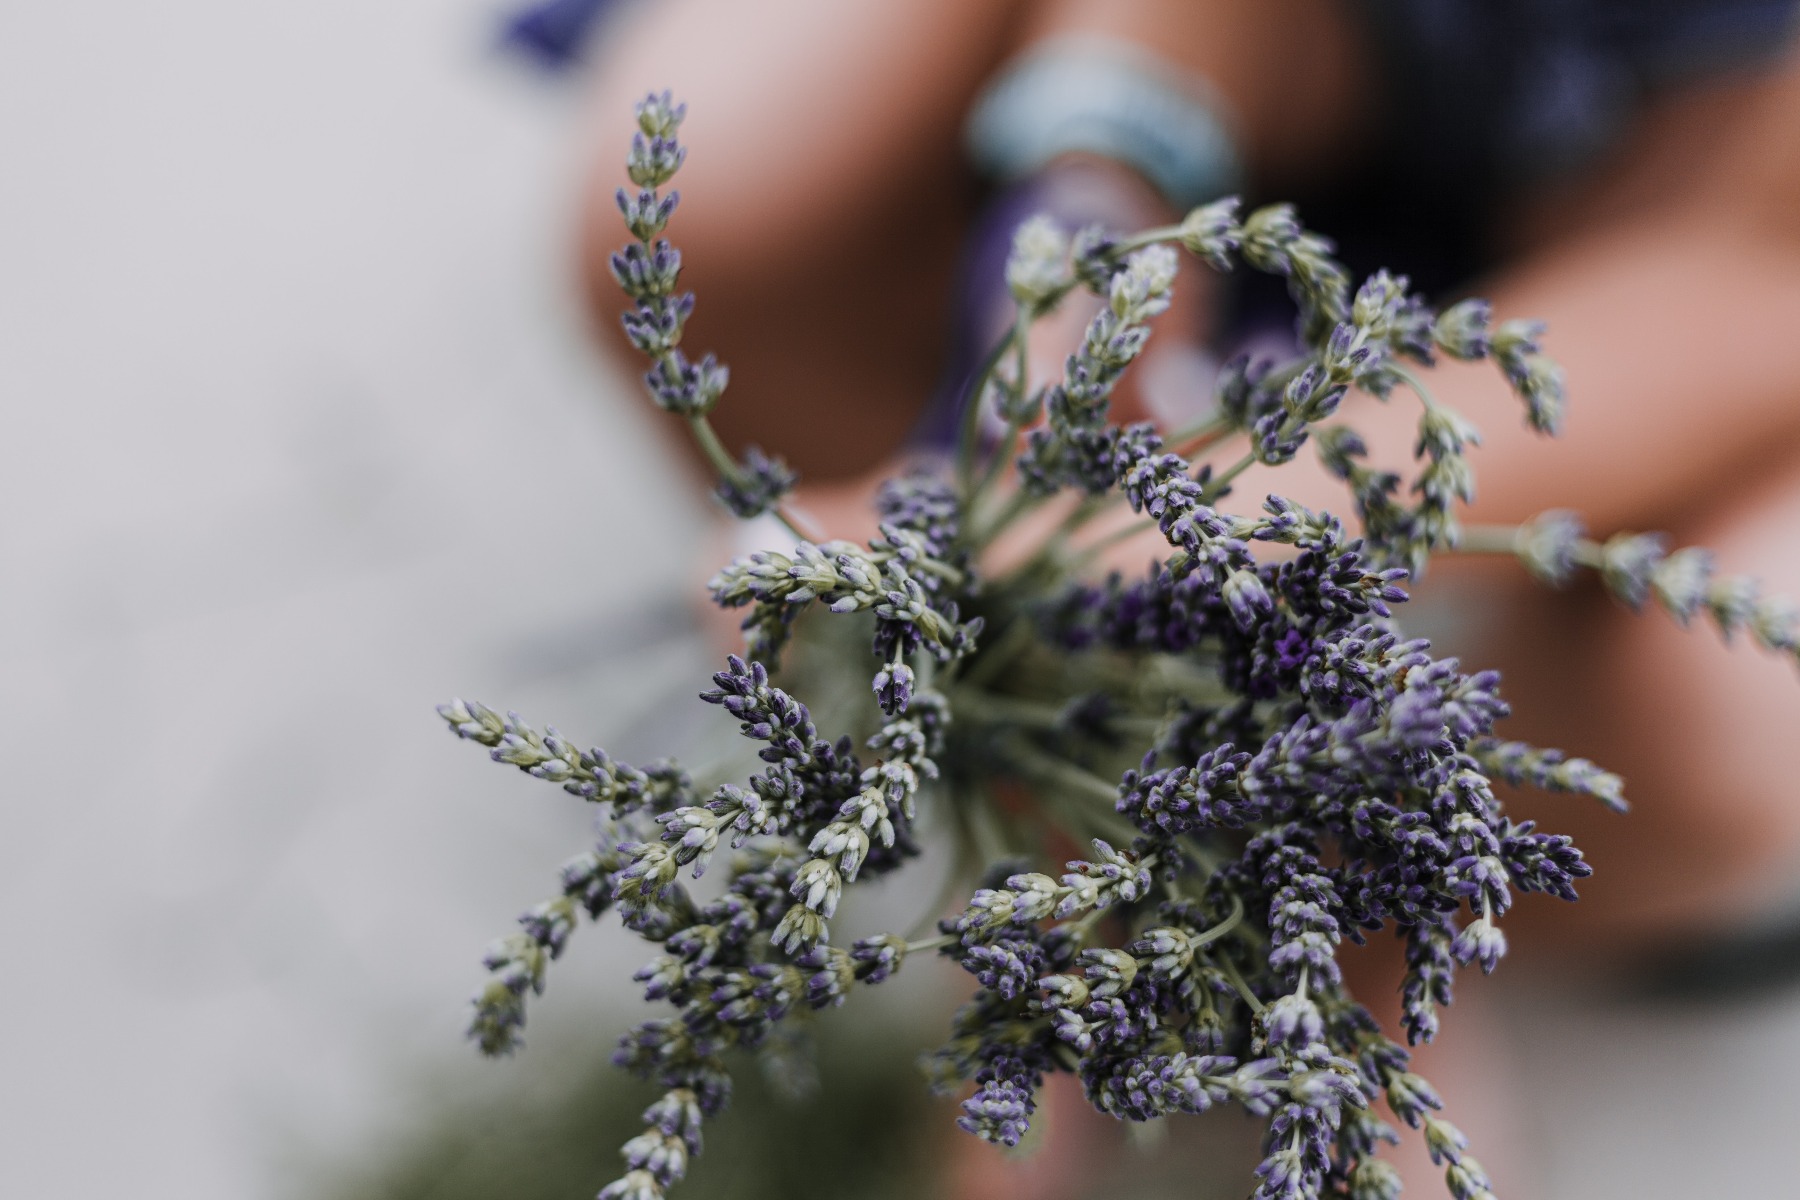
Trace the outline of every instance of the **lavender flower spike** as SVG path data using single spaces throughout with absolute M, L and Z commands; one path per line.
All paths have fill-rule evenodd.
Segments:
M 636 766 L 475 702 L 454 701 L 438 710 L 452 733 L 506 764 L 598 806 L 600 837 L 488 952 L 468 1031 L 486 1054 L 510 1053 L 580 920 L 617 920 L 648 947 L 634 979 L 659 1012 L 622 1037 L 614 1063 L 660 1088 L 602 1200 L 663 1200 L 692 1167 L 744 1056 L 785 1054 L 802 1022 L 936 953 L 971 976 L 972 990 L 926 1067 L 937 1090 L 963 1096 L 955 1124 L 979 1139 L 1014 1147 L 1029 1133 L 1047 1076 L 1069 1072 L 1097 1111 L 1132 1122 L 1235 1106 L 1265 1126 L 1256 1197 L 1394 1200 L 1399 1173 L 1375 1152 L 1394 1136 L 1371 1102 L 1422 1133 L 1457 1200 L 1492 1200 L 1492 1184 L 1409 1055 L 1350 992 L 1338 959 L 1344 942 L 1393 935 L 1404 947 L 1400 1022 L 1410 1043 L 1437 1035 L 1462 968 L 1498 969 L 1508 947 L 1501 924 L 1519 892 L 1573 899 L 1591 869 L 1569 837 L 1509 816 L 1496 783 L 1584 795 L 1623 811 L 1621 779 L 1591 762 L 1501 737 L 1502 681 L 1406 636 L 1402 614 L 1411 581 L 1443 552 L 1507 553 L 1552 587 L 1592 570 L 1615 597 L 1800 658 L 1800 610 L 1653 534 L 1590 539 L 1575 515 L 1552 512 L 1517 530 L 1464 526 L 1460 511 L 1475 493 L 1473 425 L 1434 398 L 1423 376 L 1438 358 L 1489 360 L 1523 400 L 1527 425 L 1553 434 L 1567 400 L 1542 327 L 1468 299 L 1440 312 L 1388 271 L 1357 281 L 1286 204 L 1244 212 L 1229 198 L 1142 233 L 1023 224 L 1005 271 L 1016 319 L 971 392 L 1010 423 L 991 444 L 971 419 L 953 473 L 926 463 L 881 487 L 865 544 L 812 534 L 737 558 L 711 580 L 712 600 L 742 615 L 746 650 L 729 656 L 699 699 L 720 709 L 700 781 L 668 762 Z M 684 343 L 694 307 L 673 242 L 684 108 L 665 92 L 640 103 L 618 207 L 631 239 L 611 261 L 650 399 L 686 424 L 719 475 L 714 495 L 734 516 L 784 519 L 794 475 L 773 453 L 727 451 L 706 417 L 726 397 L 727 368 Z M 1175 294 L 1182 254 L 1279 278 L 1296 306 L 1299 353 L 1284 363 L 1237 362 L 1221 373 L 1214 417 L 1186 432 L 1115 424 L 1110 401 Z M 1232 487 L 1252 465 L 1283 466 L 1312 443 L 1346 493 L 1336 512 L 1314 512 L 1275 492 L 1241 504 Z M 1103 301 L 1059 376 L 1038 390 L 1021 370 L 1033 326 L 1081 286 Z M 1373 468 L 1346 398 L 1358 390 L 1418 407 L 1414 463 L 1404 471 Z M 927 854 L 967 899 L 932 932 L 907 889 L 870 887 Z M 1138 569 L 1101 576 L 1091 566 L 1116 539 L 1147 534 Z M 852 911 L 882 932 L 845 940 Z M 1092 847 L 1060 863 L 1047 847 Z

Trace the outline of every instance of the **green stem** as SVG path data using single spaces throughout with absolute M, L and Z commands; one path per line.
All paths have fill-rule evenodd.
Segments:
M 980 498 L 994 483 L 1011 460 L 1025 419 L 1023 400 L 1029 382 L 1027 376 L 1027 345 L 1031 316 L 1022 306 L 1018 312 L 1011 339 L 1015 357 L 1014 379 L 1009 389 L 1015 414 L 1009 418 L 1005 431 L 980 478 L 966 494 L 966 507 L 971 511 Z
M 1407 368 L 1396 363 L 1390 363 L 1387 369 L 1403 381 L 1414 393 L 1429 412 L 1441 408 L 1427 386 L 1417 375 Z
M 1102 554 L 1106 549 L 1158 528 L 1158 522 L 1153 518 L 1144 518 L 1121 528 L 1088 545 L 1064 563 L 1064 570 L 1070 574 L 1078 573 Z
M 733 484 L 741 484 L 743 480 L 742 471 L 732 454 L 726 449 L 706 415 L 694 412 L 687 417 L 688 424 L 700 448 L 719 474 Z
M 1062 544 L 1093 519 L 1109 509 L 1124 502 L 1124 497 L 1116 492 L 1103 496 L 1086 496 L 1055 529 L 1048 540 L 1053 544 Z
M 1035 496 L 1028 492 L 1021 490 L 1014 493 L 994 516 L 972 538 L 973 545 L 978 550 L 988 546 L 1020 516 L 1042 502 L 1044 498 Z
M 1520 527 L 1508 526 L 1476 525 L 1463 527 L 1455 548 L 1458 552 L 1472 554 L 1496 554 L 1517 555 L 1519 548 Z
M 1093 928 L 1108 912 L 1108 908 L 1093 908 L 1079 918 L 1063 927 L 1063 931 L 1074 938 L 1084 941 Z
M 1192 940 L 1193 946 L 1205 945 L 1221 939 L 1233 932 L 1246 916 L 1246 909 L 1241 897 L 1234 892 L 1232 896 L 1232 910 L 1220 923 L 1196 935 Z
M 740 487 L 744 485 L 745 479 L 742 468 L 720 439 L 705 414 L 694 413 L 687 416 L 687 423 L 699 447 L 720 476 L 732 485 Z M 803 541 L 814 540 L 801 526 L 796 517 L 784 506 L 777 506 L 772 510 L 774 516 L 797 538 Z
M 1467 554 L 1494 554 L 1518 556 L 1522 553 L 1521 539 L 1526 528 L 1521 526 L 1476 525 L 1462 527 L 1456 546 L 1449 549 L 1454 553 Z M 1604 546 L 1600 543 L 1584 538 L 1575 541 L 1571 548 L 1571 558 L 1578 565 L 1597 570 L 1604 565 Z
M 963 814 L 965 825 L 974 844 L 984 863 L 992 863 L 1011 856 L 1012 848 L 1009 844 L 1004 831 L 995 818 L 994 811 L 984 795 L 979 801 L 964 808 Z
M 1118 798 L 1117 786 L 1073 764 L 1040 751 L 1023 738 L 1014 738 L 1006 743 L 1004 751 L 1015 766 L 1025 774 L 1053 786 L 1039 798 L 1044 802 L 1058 806 L 1069 817 L 1086 825 L 1092 833 L 1117 843 L 1129 844 L 1138 834 L 1137 828 L 1116 814 L 1114 807 Z M 1102 803 L 1104 807 L 1070 803 L 1069 789 Z
M 1101 513 L 1124 502 L 1124 497 L 1116 492 L 1105 496 L 1084 498 L 1069 514 L 1030 557 L 1001 577 L 1001 583 L 1017 584 L 1030 579 L 1036 573 L 1053 564 L 1057 564 L 1057 573 L 1066 575 L 1072 568 L 1062 560 L 1063 552 L 1072 536 Z
M 1256 1013 L 1262 1013 L 1267 1006 L 1257 998 L 1232 959 L 1229 955 L 1221 954 L 1218 959 L 1227 978 L 1233 987 L 1252 1009 Z
M 978 720 L 991 719 L 993 723 L 1021 724 L 1049 731 L 1062 726 L 1064 710 L 1058 706 L 1017 699 L 973 688 L 964 687 L 953 690 L 950 696 L 953 711 L 969 714 Z M 1164 719 L 1145 715 L 1121 715 L 1109 718 L 1109 723 L 1136 732 L 1155 734 L 1163 725 Z
M 1015 324 L 995 345 L 984 359 L 971 385 L 962 397 L 963 405 L 957 443 L 957 476 L 960 488 L 965 497 L 969 495 L 973 481 L 979 441 L 982 399 L 988 382 L 1000 362 L 1013 343 L 1019 326 Z
M 1106 802 L 1109 807 L 1118 799 L 1118 787 L 1076 765 L 1043 753 L 1020 738 L 1008 745 L 1009 754 L 1027 773 L 1049 782 L 1054 782 Z
M 1171 452 L 1189 456 L 1197 450 L 1209 447 L 1237 430 L 1230 418 L 1221 412 L 1168 435 L 1165 443 Z M 1197 447 L 1188 445 L 1197 442 Z
M 1224 494 L 1234 480 L 1257 461 L 1256 454 L 1248 453 L 1220 474 L 1212 478 L 1202 489 L 1200 497 L 1201 503 L 1210 505 Z
M 966 687 L 979 687 L 985 684 L 1021 650 L 1029 644 L 1032 632 L 1029 619 L 1016 616 L 996 641 L 990 646 L 980 651 L 963 681 Z
M 1116 258 L 1157 243 L 1179 239 L 1181 232 L 1179 224 L 1150 229 L 1121 239 L 1112 247 L 1112 255 Z

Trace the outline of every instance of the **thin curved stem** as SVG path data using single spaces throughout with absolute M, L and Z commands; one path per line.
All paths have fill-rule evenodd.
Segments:
M 1251 1008 L 1253 1012 L 1261 1014 L 1268 1006 L 1258 998 L 1245 979 L 1234 961 L 1229 955 L 1220 954 L 1217 959 L 1222 965 L 1222 969 L 1232 986 Z
M 1519 536 L 1523 528 L 1519 526 L 1475 525 L 1462 527 L 1455 549 L 1458 552 L 1470 554 L 1497 554 L 1516 555 L 1519 550 Z
M 1229 417 L 1222 413 L 1217 413 L 1174 432 L 1164 440 L 1169 451 L 1189 457 L 1197 451 L 1209 448 L 1239 430 Z
M 1065 570 L 1072 574 L 1078 572 L 1094 561 L 1107 549 L 1158 528 L 1158 521 L 1154 518 L 1143 518 L 1119 529 L 1084 547 L 1076 554 L 1064 561 Z
M 1247 911 L 1242 899 L 1237 893 L 1232 892 L 1232 911 L 1219 923 L 1193 937 L 1189 942 L 1196 946 L 1206 945 L 1219 940 L 1233 932 L 1243 922 Z
M 987 547 L 1019 517 L 1046 499 L 1021 490 L 1012 494 L 992 519 L 976 532 L 971 540 L 977 550 Z
M 687 423 L 700 449 L 721 477 L 733 486 L 742 487 L 746 481 L 741 467 L 719 437 L 705 414 L 695 413 L 687 415 Z M 776 506 L 771 512 L 797 538 L 803 541 L 817 540 L 817 533 L 809 534 L 802 526 L 800 518 L 784 506 Z
M 1412 370 L 1394 362 L 1387 365 L 1387 370 L 1402 380 L 1417 397 L 1428 411 L 1435 411 L 1441 407 L 1425 383 Z
M 971 509 L 994 483 L 1011 459 L 1026 416 L 1023 403 L 1025 393 L 1029 386 L 1027 374 L 1027 343 L 1031 319 L 1026 310 L 1020 307 L 1012 334 L 1012 344 L 1015 355 L 1014 378 L 1010 388 L 1014 411 L 1000 440 L 991 454 L 986 469 L 967 493 L 966 503 Z
M 956 458 L 959 487 L 965 497 L 969 496 L 973 482 L 980 437 L 981 402 L 988 382 L 1016 338 L 1019 327 L 1016 323 L 995 345 L 984 358 L 971 384 L 962 397 L 963 404 L 957 442 Z
M 1203 486 L 1200 497 L 1201 502 L 1209 505 L 1224 495 L 1234 480 L 1246 470 L 1258 461 L 1255 452 L 1249 452 L 1222 473 L 1212 478 Z

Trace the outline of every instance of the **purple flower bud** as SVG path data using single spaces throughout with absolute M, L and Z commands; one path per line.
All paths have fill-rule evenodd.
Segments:
M 1439 315 L 1432 329 L 1432 337 L 1437 346 L 1453 358 L 1469 361 L 1485 358 L 1491 347 L 1489 328 L 1491 317 L 1491 306 L 1486 300 L 1467 299 L 1452 306 Z
M 1602 549 L 1601 568 L 1602 577 L 1612 594 L 1632 609 L 1639 609 L 1650 593 L 1653 576 L 1666 555 L 1666 538 L 1659 534 L 1620 534 L 1609 540 Z
M 672 294 L 678 280 L 681 268 L 681 252 L 664 239 L 649 246 L 637 243 L 627 244 L 609 258 L 610 272 L 628 296 L 641 301 Z
M 1239 628 L 1247 631 L 1256 627 L 1257 623 L 1273 610 L 1273 601 L 1261 580 L 1254 572 L 1243 569 L 1233 571 L 1226 580 L 1223 589 L 1224 599 Z
M 1012 1079 L 997 1079 L 986 1083 L 962 1105 L 964 1115 L 956 1121 L 960 1128 L 984 1140 L 1015 1147 L 1028 1129 L 1030 1117 L 1036 1106 L 1030 1092 Z
M 1478 960 L 1484 973 L 1491 973 L 1508 948 L 1504 934 L 1492 921 L 1484 917 L 1473 921 L 1458 934 L 1451 945 L 1451 953 L 1459 963 L 1466 965 Z
M 739 466 L 739 476 L 722 479 L 714 493 L 730 512 L 740 519 L 752 519 L 774 509 L 797 482 L 797 476 L 781 458 L 765 456 L 759 447 L 751 446 L 746 449 Z
M 1237 218 L 1241 203 L 1237 196 L 1228 196 L 1191 210 L 1180 223 L 1178 239 L 1185 249 L 1203 259 L 1216 270 L 1229 271 L 1232 266 L 1232 257 L 1239 247 L 1240 233 Z
M 1384 1159 L 1369 1157 L 1362 1160 L 1350 1174 L 1350 1200 L 1398 1200 L 1402 1192 L 1402 1183 L 1398 1171 Z
M 646 188 L 633 193 L 621 187 L 616 193 L 615 199 L 629 231 L 642 242 L 650 243 L 663 231 L 679 202 L 679 192 L 671 192 L 666 197 Z
M 891 717 L 905 712 L 910 704 L 913 690 L 916 680 L 913 670 L 904 662 L 895 662 L 883 666 L 873 678 L 873 688 L 882 711 Z
M 1263 1014 L 1267 1038 L 1273 1044 L 1298 1052 L 1319 1043 L 1324 1035 L 1323 1021 L 1317 1006 L 1309 998 L 1296 994 L 1289 994 L 1276 999 Z
M 729 382 L 729 370 L 709 353 L 697 362 L 690 362 L 680 350 L 674 350 L 654 365 L 643 377 L 652 398 L 664 411 L 683 416 L 697 416 L 707 414 L 715 405 Z

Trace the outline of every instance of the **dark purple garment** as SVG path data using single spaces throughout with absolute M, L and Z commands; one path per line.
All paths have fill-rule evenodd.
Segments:
M 516 11 L 504 24 L 502 38 L 504 44 L 525 54 L 546 70 L 559 73 L 570 70 L 581 61 L 588 43 L 604 15 L 617 4 L 617 0 L 539 0 Z
M 1491 266 L 1487 235 L 1494 211 L 1520 188 L 1581 166 L 1617 141 L 1638 109 L 1658 92 L 1707 75 L 1763 67 L 1781 55 L 1799 30 L 1800 0 L 1361 0 L 1356 9 L 1367 20 L 1386 92 L 1380 98 L 1380 133 L 1363 160 L 1319 195 L 1294 197 L 1309 226 L 1337 240 L 1342 258 L 1359 276 L 1384 266 L 1406 274 L 1427 294 L 1442 294 Z M 1029 180 L 998 192 L 966 243 L 941 384 L 915 437 L 923 445 L 941 447 L 953 440 L 964 395 L 989 341 L 1002 331 L 1009 310 L 1002 276 L 1012 229 L 1033 212 L 1047 211 L 1072 229 L 1106 214 L 1085 211 L 1051 181 Z M 1232 342 L 1288 322 L 1292 307 L 1280 282 L 1241 274 L 1234 282 Z
M 1644 100 L 1657 92 L 1700 77 L 1765 64 L 1778 57 L 1795 34 L 1800 5 L 1793 0 L 1364 0 L 1390 83 L 1388 124 L 1418 163 L 1435 173 L 1449 172 L 1467 180 L 1549 174 L 1577 165 L 1611 143 Z
M 1048 215 L 1071 232 L 1093 222 L 1113 226 L 1119 224 L 1087 171 L 1052 170 L 996 192 L 965 238 L 956 280 L 943 367 L 935 393 L 913 434 L 913 443 L 921 449 L 946 450 L 955 445 L 963 404 L 983 360 L 1013 321 L 1013 306 L 1005 281 L 1005 269 L 1015 228 L 1033 215 Z
M 1433 289 L 1454 285 L 1493 265 L 1486 253 L 1493 213 L 1521 190 L 1583 166 L 1617 143 L 1644 105 L 1664 92 L 1702 78 L 1766 67 L 1783 53 L 1797 32 L 1797 0 L 1365 0 L 1384 85 L 1380 143 L 1365 161 L 1356 186 L 1328 199 L 1314 224 L 1343 234 L 1350 265 L 1367 270 L 1374 254 Z

